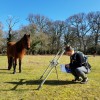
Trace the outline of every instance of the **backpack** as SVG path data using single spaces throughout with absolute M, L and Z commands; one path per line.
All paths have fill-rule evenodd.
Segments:
M 84 62 L 81 64 L 87 68 L 85 69 L 90 69 L 91 71 L 91 66 L 88 62 L 88 56 L 87 56 L 84 54 L 82 53 L 84 52 L 76 51 L 76 53 L 81 54 L 83 56 Z

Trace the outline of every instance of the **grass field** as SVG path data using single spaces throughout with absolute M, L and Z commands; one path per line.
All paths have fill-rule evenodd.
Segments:
M 89 59 L 89 61 L 92 66 L 92 71 L 89 75 L 88 73 L 89 81 L 87 84 L 83 84 L 77 83 L 75 84 L 70 81 L 74 78 L 73 77 L 71 74 L 67 74 L 60 71 L 60 67 L 58 65 L 59 81 L 57 79 L 55 70 L 53 71 L 42 88 L 38 91 L 39 90 L 36 90 L 40 82 L 38 80 L 42 74 L 49 63 L 49 61 L 54 57 L 52 56 L 25 56 L 23 60 L 22 69 L 22 73 L 18 73 L 18 65 L 17 68 L 17 73 L 14 75 L 12 74 L 13 70 L 8 71 L 7 68 L 7 60 L 6 56 L 0 56 L 0 100 L 100 100 L 100 58 L 99 56 L 95 57 L 90 56 Z M 63 56 L 60 61 L 61 64 L 69 63 L 69 59 L 67 56 Z

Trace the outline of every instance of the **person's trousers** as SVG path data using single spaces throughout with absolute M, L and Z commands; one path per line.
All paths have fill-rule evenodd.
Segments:
M 90 71 L 90 69 L 85 68 L 87 67 L 81 66 L 83 67 L 79 67 L 75 69 L 71 69 L 71 72 L 75 77 L 76 78 L 82 77 L 83 79 L 87 77 L 86 73 L 87 75 Z

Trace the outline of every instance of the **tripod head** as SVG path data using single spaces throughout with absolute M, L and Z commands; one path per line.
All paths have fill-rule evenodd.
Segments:
M 57 66 L 59 64 L 59 60 L 64 53 L 65 52 L 65 48 L 63 48 L 65 47 L 61 48 L 52 60 L 50 61 L 51 67 Z

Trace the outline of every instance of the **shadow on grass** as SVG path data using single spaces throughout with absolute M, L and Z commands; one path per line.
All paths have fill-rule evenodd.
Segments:
M 28 85 L 40 85 L 42 81 L 43 80 L 31 80 L 27 81 L 24 79 L 20 79 L 20 81 L 18 82 L 4 82 L 10 84 L 15 84 L 15 86 L 10 90 L 16 90 L 19 85 L 25 85 L 23 84 Z M 75 84 L 77 84 L 71 81 L 69 81 L 65 80 L 67 81 L 61 80 L 45 80 L 47 81 L 43 84 L 48 85 L 56 85 L 54 86 L 60 85 L 64 85 Z M 36 90 L 38 89 L 33 89 Z
M 13 74 L 14 73 L 9 71 L 11 70 L 5 69 L 2 68 L 2 70 L 0 67 L 0 74 Z M 9 73 L 9 72 L 10 72 L 11 73 Z
M 9 70 L 5 68 L 4 70 L 4 68 L 0 68 L 0 74 L 8 74 L 8 72 Z
M 1 69 L 0 67 L 0 70 L 9 70 L 7 69 Z

